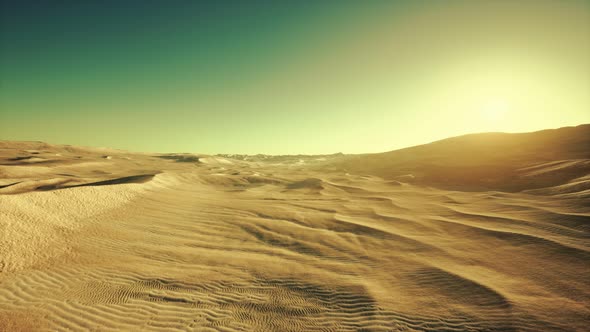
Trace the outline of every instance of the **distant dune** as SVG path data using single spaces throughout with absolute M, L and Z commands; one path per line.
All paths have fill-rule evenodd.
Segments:
M 336 168 L 350 172 L 371 174 L 390 179 L 410 179 L 415 183 L 423 184 L 447 189 L 468 190 L 498 190 L 511 192 L 559 185 L 590 173 L 590 124 L 578 126 L 516 134 L 498 133 L 473 134 L 446 139 L 428 144 L 408 148 L 384 153 L 350 156 L 334 164 Z
M 590 309 L 590 124 L 576 127 L 521 134 L 492 133 L 468 135 L 381 154 L 304 156 L 261 156 L 133 153 L 105 148 L 86 148 L 34 142 L 0 141 L 0 331 L 472 331 L 588 331 Z

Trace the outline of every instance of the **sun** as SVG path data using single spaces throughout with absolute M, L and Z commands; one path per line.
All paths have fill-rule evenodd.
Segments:
M 483 120 L 488 122 L 497 123 L 503 120 L 510 109 L 510 105 L 507 100 L 501 99 L 491 99 L 486 101 L 481 105 L 480 110 L 480 114 Z

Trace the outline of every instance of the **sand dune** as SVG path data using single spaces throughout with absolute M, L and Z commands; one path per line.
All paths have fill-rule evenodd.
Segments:
M 83 148 L 34 142 L 0 142 L 0 331 L 496 331 L 586 331 L 590 315 L 590 125 L 571 128 L 526 134 L 491 134 L 454 138 L 418 147 L 377 155 L 268 158 L 179 154 L 140 154 L 108 149 Z
M 494 133 L 474 134 L 450 138 L 432 143 L 384 153 L 343 157 L 338 162 L 330 164 L 330 169 L 350 172 L 371 174 L 391 179 L 400 179 L 419 184 L 429 185 L 445 189 L 478 191 L 483 190 L 498 190 L 515 192 L 530 189 L 555 186 L 590 173 L 590 124 L 528 133 L 509 134 L 503 133 Z

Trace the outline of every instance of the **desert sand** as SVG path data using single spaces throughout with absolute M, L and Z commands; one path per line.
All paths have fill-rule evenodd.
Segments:
M 524 134 L 487 134 L 463 136 L 403 150 L 371 155 L 283 156 L 215 156 L 184 154 L 134 153 L 111 149 L 87 148 L 32 142 L 0 141 L 0 331 L 587 331 L 590 321 L 590 125 Z

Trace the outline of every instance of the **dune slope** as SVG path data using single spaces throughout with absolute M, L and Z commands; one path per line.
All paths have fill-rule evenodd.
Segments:
M 590 173 L 590 165 L 587 161 L 590 157 L 590 124 L 568 127 L 518 134 L 496 133 L 473 134 L 445 139 L 437 142 L 384 153 L 348 156 L 329 164 L 327 169 L 356 173 L 375 175 L 390 179 L 400 179 L 414 183 L 433 186 L 444 189 L 469 190 L 475 191 L 484 190 L 518 191 L 559 185 Z

